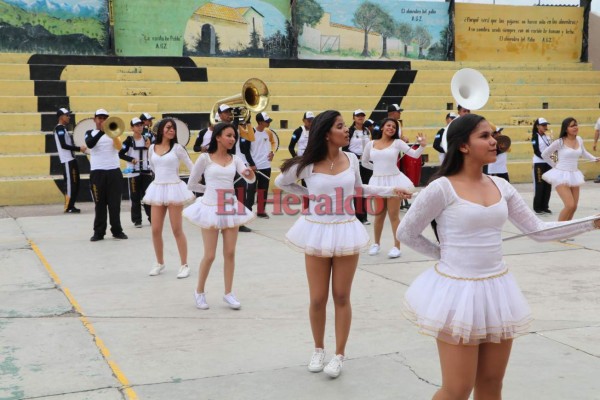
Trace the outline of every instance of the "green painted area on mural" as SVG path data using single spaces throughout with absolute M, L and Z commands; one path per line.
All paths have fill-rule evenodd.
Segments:
M 63 20 L 48 15 L 43 13 L 31 13 L 0 0 L 0 21 L 12 26 L 19 27 L 29 24 L 33 26 L 38 25 L 43 27 L 51 33 L 55 35 L 60 35 L 81 34 L 100 41 L 104 40 L 106 33 L 106 26 L 96 19 L 90 18 L 75 18 Z

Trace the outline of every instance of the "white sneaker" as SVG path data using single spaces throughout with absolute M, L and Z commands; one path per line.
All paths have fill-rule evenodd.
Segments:
M 394 247 L 389 251 L 388 256 L 390 258 L 399 258 L 402 254 L 401 250 L 396 247 Z
M 372 244 L 370 248 L 368 254 L 372 256 L 376 255 L 379 253 L 380 249 L 380 245 L 378 244 Z
M 150 270 L 149 275 L 150 276 L 155 276 L 159 275 L 162 270 L 164 270 L 165 266 L 164 264 L 158 264 L 158 263 Z
M 186 278 L 190 275 L 190 270 L 187 264 L 185 264 L 181 266 L 177 275 L 178 280 L 179 279 Z
M 232 292 L 223 296 L 223 301 L 227 303 L 231 309 L 238 309 L 241 307 L 241 303 L 239 301 Z
M 323 370 L 324 366 L 325 353 L 324 349 L 319 348 L 315 348 L 309 364 L 307 369 L 311 372 L 320 372 Z
M 343 366 L 344 356 L 340 354 L 334 356 L 323 370 L 326 374 L 332 378 L 336 378 L 341 374 Z
M 195 296 L 196 308 L 204 310 L 209 309 L 209 305 L 207 304 L 206 299 L 205 293 L 198 293 L 194 291 Z

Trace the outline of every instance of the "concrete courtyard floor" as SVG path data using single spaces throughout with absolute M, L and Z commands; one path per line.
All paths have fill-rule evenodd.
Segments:
M 381 255 L 361 255 L 352 294 L 354 316 L 343 374 L 336 380 L 305 370 L 313 348 L 307 310 L 308 298 L 303 255 L 284 245 L 284 234 L 297 217 L 279 216 L 252 222 L 253 233 L 239 233 L 234 289 L 243 304 L 240 311 L 229 310 L 221 299 L 223 291 L 222 258 L 219 253 L 208 280 L 207 293 L 210 310 L 196 310 L 193 295 L 203 248 L 199 229 L 185 222 L 192 276 L 176 280 L 179 258 L 168 223 L 164 229 L 166 269 L 159 277 L 148 277 L 154 258 L 149 224 L 135 230 L 129 219 L 129 203 L 123 201 L 121 219 L 129 240 L 92 242 L 93 204 L 79 204 L 82 215 L 64 215 L 61 205 L 0 207 L 0 399 L 104 400 L 129 399 L 430 399 L 442 381 L 434 339 L 419 334 L 400 314 L 405 289 L 418 274 L 432 265 L 432 261 L 404 246 L 402 257 L 393 261 L 385 257 L 393 239 L 389 225 L 385 226 Z M 504 399 L 587 400 L 600 398 L 600 231 L 577 236 L 574 241 L 538 243 L 526 238 L 505 242 L 506 261 L 530 303 L 535 320 L 530 334 L 515 340 L 504 386 Z M 576 218 L 600 213 L 600 184 L 584 184 Z M 334 349 L 333 306 L 330 300 L 326 336 L 326 350 Z M 554 214 L 543 219 L 555 220 L 562 204 L 554 192 L 550 203 Z M 515 185 L 529 205 L 533 196 L 531 185 Z M 510 236 L 519 232 L 507 223 L 503 235 Z

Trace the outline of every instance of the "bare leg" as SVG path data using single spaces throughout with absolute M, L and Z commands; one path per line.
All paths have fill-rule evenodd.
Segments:
M 170 224 L 175 238 L 179 253 L 180 257 L 181 265 L 187 264 L 187 240 L 184 232 L 182 226 L 182 215 L 183 205 L 170 205 L 169 207 L 168 205 Z
M 167 206 L 157 206 L 153 205 L 151 208 L 152 230 L 152 237 L 153 243 L 156 259 L 159 264 L 164 264 L 163 241 L 162 234 L 164 222 L 167 210 Z
M 438 340 L 437 342 L 440 361 L 442 372 L 442 386 L 435 394 L 432 399 L 435 400 L 467 400 L 474 387 L 476 378 L 478 360 L 479 346 L 453 345 Z
M 210 269 L 215 258 L 216 250 L 218 239 L 219 230 L 215 229 L 202 229 L 202 233 L 204 248 L 204 254 L 200 263 L 199 272 L 198 283 L 196 291 L 198 293 L 204 293 L 205 289 L 205 285 Z
M 351 290 L 353 280 L 357 266 L 359 255 L 350 255 L 352 256 L 333 257 L 332 286 L 332 295 L 335 307 L 335 322 L 336 344 L 336 354 L 345 354 L 345 349 L 350 330 L 352 317 L 352 309 L 350 300 Z
M 487 343 L 479 345 L 479 353 L 474 394 L 474 400 L 501 400 L 502 384 L 509 358 L 512 346 L 512 340 L 507 340 L 500 343 Z
M 375 215 L 374 226 L 374 244 L 381 244 L 381 237 L 383 229 L 387 208 L 388 203 L 386 201 L 390 199 L 383 199 L 383 207 L 380 213 Z
M 235 265 L 235 251 L 238 234 L 238 228 L 222 229 L 223 241 L 224 271 L 224 278 L 225 294 L 231 293 L 232 289 Z
M 328 299 L 330 278 L 332 266 L 332 259 L 313 256 L 305 255 L 306 271 L 308 281 L 310 301 L 309 312 L 309 316 L 315 347 L 316 348 L 324 348 L 324 339 L 326 320 L 326 307 Z
M 573 219 L 573 218 L 578 206 L 578 204 L 580 193 L 580 187 L 576 186 L 575 187 L 571 187 L 571 191 L 575 205 L 570 216 L 569 220 Z
M 566 185 L 560 185 L 555 188 L 564 205 L 558 217 L 558 221 L 567 221 L 571 219 L 574 214 L 577 207 L 577 203 L 573 195 L 572 188 Z M 579 188 L 577 188 L 577 199 L 578 201 Z
M 398 228 L 400 222 L 399 213 L 400 207 L 402 200 L 398 197 L 394 198 L 387 198 L 387 210 L 389 218 L 391 223 L 392 233 L 394 240 L 395 247 L 400 248 L 400 242 L 396 238 L 396 232 Z

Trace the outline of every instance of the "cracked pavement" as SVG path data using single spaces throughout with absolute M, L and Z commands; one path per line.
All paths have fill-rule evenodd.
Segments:
M 297 217 L 277 216 L 251 223 L 255 232 L 238 234 L 234 290 L 243 304 L 240 311 L 229 310 L 221 300 L 223 289 L 222 257 L 219 250 L 206 286 L 210 310 L 196 310 L 193 295 L 203 248 L 199 229 L 185 222 L 192 273 L 189 279 L 176 279 L 179 258 L 168 223 L 164 228 L 166 270 L 157 278 L 146 275 L 154 262 L 150 226 L 135 230 L 130 222 L 128 201 L 122 203 L 121 221 L 130 240 L 91 242 L 94 205 L 83 202 L 81 215 L 64 215 L 62 205 L 0 207 L 0 399 L 96 400 L 133 399 L 313 399 L 429 399 L 442 382 L 434 339 L 419 334 L 400 314 L 405 289 L 419 273 L 432 265 L 432 261 L 404 246 L 402 258 L 390 261 L 385 255 L 392 242 L 390 225 L 385 226 L 380 256 L 361 255 L 352 293 L 353 321 L 343 373 L 336 381 L 305 370 L 313 348 L 307 310 L 308 298 L 303 255 L 283 244 L 284 234 Z M 586 400 L 600 398 L 600 231 L 577 236 L 573 242 L 537 243 L 525 238 L 504 243 L 506 261 L 531 305 L 534 319 L 530 334 L 515 340 L 504 385 L 505 399 Z M 600 206 L 600 185 L 589 182 L 583 186 L 576 218 L 596 214 Z M 334 349 L 333 305 L 330 300 L 326 333 L 326 349 Z M 515 185 L 529 205 L 532 197 L 531 185 Z M 555 219 L 562 204 L 554 192 L 550 203 Z M 505 225 L 506 237 L 519 232 L 510 224 Z M 365 227 L 372 234 L 372 225 Z

